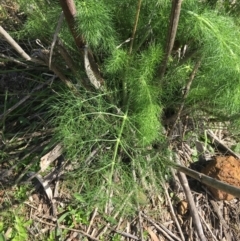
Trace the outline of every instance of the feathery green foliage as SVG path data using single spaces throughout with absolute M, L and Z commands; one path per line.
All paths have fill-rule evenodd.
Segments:
M 126 72 L 129 74 L 126 77 L 127 89 L 129 89 L 129 100 L 129 107 L 132 112 L 132 115 L 140 134 L 141 138 L 141 142 L 147 145 L 152 143 L 159 138 L 161 125 L 159 120 L 161 113 L 161 107 L 158 102 L 159 94 L 159 86 L 154 75 L 157 67 L 161 60 L 162 50 L 160 46 L 150 46 L 146 51 L 142 52 L 140 56 L 137 55 L 132 62 L 136 65 Z
M 101 50 L 106 52 L 111 51 L 115 48 L 116 44 L 116 33 L 112 25 L 113 20 L 112 14 L 109 9 L 109 7 L 104 1 L 90 0 L 88 1 L 76 1 L 76 5 L 78 12 L 77 18 L 76 19 L 78 31 L 81 36 L 82 32 L 86 41 L 95 51 Z
M 126 68 L 127 68 L 128 60 L 129 59 L 128 54 L 126 51 L 127 50 L 119 49 L 114 49 L 110 56 L 105 62 L 105 70 L 106 74 L 108 74 L 112 77 L 114 77 L 114 75 L 121 74 L 123 74 Z
M 235 105 L 236 101 L 240 101 L 238 93 L 234 90 L 239 88 L 239 75 L 240 67 L 239 63 L 240 59 L 240 48 L 238 44 L 238 40 L 240 36 L 239 28 L 234 24 L 234 20 L 227 16 L 220 16 L 214 12 L 209 11 L 201 14 L 196 14 L 192 12 L 187 12 L 191 15 L 190 19 L 195 22 L 195 26 L 192 32 L 199 36 L 198 42 L 199 46 L 199 53 L 202 58 L 202 62 L 201 71 L 194 83 L 192 91 L 189 97 L 194 99 L 195 104 L 198 100 L 201 105 L 202 96 L 198 94 L 203 93 L 205 103 L 209 104 L 210 108 L 224 109 L 230 113 L 228 114 L 234 114 L 240 110 L 238 105 Z M 229 95 L 229 90 L 233 91 Z M 196 98 L 198 95 L 201 99 Z
M 92 146 L 97 145 L 105 140 L 107 142 L 111 142 L 111 140 L 107 138 L 108 134 L 113 129 L 114 131 L 114 126 L 116 123 L 111 118 L 111 106 L 105 102 L 101 95 L 96 96 L 82 92 L 77 96 L 70 92 L 64 94 L 60 94 L 55 104 L 52 108 L 52 112 L 57 114 L 54 119 L 54 123 L 58 125 L 56 130 L 66 149 L 69 157 L 75 159 L 82 156 L 83 159 L 84 157 L 83 153 L 88 152 L 92 149 Z M 117 114 L 113 117 L 118 120 L 118 115 Z M 119 114 L 119 119 L 122 119 L 120 115 Z M 113 142 L 114 140 L 114 136 L 112 136 Z M 108 109 L 110 117 L 108 116 Z
M 114 106 L 104 101 L 103 96 L 92 93 L 81 92 L 77 96 L 69 92 L 58 95 L 58 100 L 51 108 L 53 113 L 57 113 L 57 117 L 53 119 L 53 124 L 59 126 L 55 129 L 57 134 L 55 138 L 63 143 L 67 155 L 73 163 L 77 163 L 77 167 L 75 171 L 69 174 L 70 180 L 76 179 L 76 183 L 71 183 L 71 189 L 76 192 L 75 188 L 81 185 L 82 204 L 86 210 L 91 210 L 93 206 L 98 207 L 100 212 L 104 212 L 103 208 L 110 200 L 115 209 L 129 214 L 136 209 L 129 204 L 123 208 L 122 205 L 127 199 L 137 201 L 134 197 L 133 187 L 136 185 L 138 191 L 142 189 L 141 185 L 135 182 L 134 177 L 129 170 L 134 170 L 138 173 L 141 169 L 141 175 L 144 179 L 150 170 L 154 170 L 153 167 L 158 161 L 157 157 L 153 158 L 147 165 L 144 157 L 139 158 L 139 152 L 144 156 L 145 151 L 139 147 L 146 144 L 145 139 L 142 137 L 144 143 L 137 143 L 138 140 L 135 134 L 135 123 L 130 115 L 122 113 L 118 113 L 118 109 Z M 90 153 L 97 150 L 97 155 L 93 156 L 93 160 L 88 160 Z M 137 168 L 132 166 L 133 162 L 137 163 Z M 165 166 L 163 161 L 160 168 Z M 149 120 L 143 124 L 149 124 Z M 159 177 L 154 181 L 157 182 Z M 158 126 L 158 123 L 153 123 Z M 115 181 L 119 179 L 122 181 Z M 110 198 L 113 193 L 114 195 Z
M 233 87 L 238 85 L 239 57 L 239 50 L 238 43 L 239 31 L 232 18 L 207 7 L 203 4 L 192 0 L 184 1 L 177 36 L 177 40 L 181 41 L 181 46 L 189 44 L 187 51 L 195 53 L 194 57 L 183 63 L 178 63 L 174 57 L 169 63 L 168 69 L 165 78 L 169 79 L 166 86 L 158 86 L 158 67 L 162 59 L 167 31 L 170 6 L 169 1 L 143 1 L 140 14 L 132 56 L 128 55 L 129 42 L 125 41 L 131 36 L 136 12 L 136 6 L 128 1 L 114 2 L 107 0 L 98 1 L 93 0 L 89 1 L 76 1 L 77 15 L 76 21 L 78 32 L 101 58 L 98 62 L 105 78 L 105 82 L 115 104 L 124 112 L 128 109 L 128 121 L 125 130 L 131 130 L 137 134 L 138 141 L 134 140 L 140 146 L 149 145 L 160 138 L 161 126 L 160 119 L 162 108 L 171 108 L 181 101 L 181 90 L 185 85 L 193 68 L 196 58 L 202 58 L 201 68 L 193 82 L 193 87 L 187 100 L 188 105 L 207 105 L 211 108 L 228 108 L 232 114 L 240 110 L 236 103 L 239 101 L 237 91 L 229 92 Z M 87 138 L 85 133 L 71 135 L 71 133 L 80 131 L 79 125 L 87 125 L 88 116 L 98 121 L 93 123 L 104 132 L 113 125 L 105 120 L 106 116 L 102 119 L 89 113 L 107 113 L 106 106 L 99 105 L 100 96 L 95 98 L 96 106 L 92 107 L 87 116 L 86 112 L 75 124 L 75 117 L 68 121 L 62 116 L 65 112 L 69 116 L 73 116 L 77 109 L 85 105 L 83 101 L 81 105 L 64 99 L 64 106 L 70 104 L 67 111 L 59 112 L 59 128 L 66 131 L 66 143 L 75 150 L 75 156 L 78 156 L 81 151 L 89 148 L 84 146 Z M 47 37 L 53 33 L 55 26 L 51 25 L 43 32 L 43 26 L 48 22 L 57 22 L 60 9 L 55 2 L 46 7 L 43 2 L 29 1 L 27 11 L 28 17 L 25 28 L 28 32 Z M 64 24 L 60 34 L 67 46 L 71 46 L 72 39 Z M 74 135 L 78 135 L 78 142 L 71 141 Z M 96 131 L 93 125 L 92 134 Z M 27 3 L 21 0 L 22 5 Z M 67 123 L 66 128 L 61 127 Z M 78 149 L 78 144 L 83 147 Z M 225 81 L 229 78 L 233 81 Z
M 161 120 L 165 110 L 172 109 L 176 112 L 183 100 L 182 94 L 197 61 L 201 58 L 201 65 L 192 83 L 185 107 L 191 109 L 213 109 L 215 113 L 220 113 L 230 115 L 239 113 L 240 109 L 240 81 L 239 77 L 240 49 L 238 42 L 240 38 L 239 28 L 235 19 L 227 14 L 223 8 L 207 5 L 202 1 L 187 0 L 183 2 L 181 14 L 174 48 L 169 60 L 165 76 L 165 83 L 160 86 L 159 71 L 165 48 L 168 31 L 168 25 L 171 8 L 171 1 L 166 0 L 162 1 L 143 0 L 137 25 L 132 51 L 129 51 L 135 20 L 137 5 L 127 0 L 119 1 L 101 0 L 75 1 L 77 13 L 75 17 L 76 30 L 92 51 L 94 58 L 105 82 L 104 91 L 89 92 L 82 86 L 77 86 L 75 91 L 60 89 L 54 89 L 49 108 L 50 123 L 55 129 L 55 140 L 63 144 L 66 155 L 76 167 L 75 171 L 69 173 L 69 179 L 75 184 L 69 187 L 75 194 L 78 210 L 86 208 L 88 214 L 94 205 L 99 208 L 99 212 L 104 213 L 106 207 L 113 207 L 115 211 L 130 213 L 136 210 L 136 202 L 140 203 L 139 196 L 148 192 L 143 186 L 151 182 L 157 190 L 162 176 L 166 173 L 166 160 L 163 156 L 167 155 L 164 150 L 162 155 L 153 146 L 160 143 L 164 146 L 163 127 Z M 27 0 L 19 0 L 27 18 L 23 29 L 15 34 L 21 38 L 28 36 L 41 39 L 46 46 L 50 47 L 61 10 L 57 2 Z M 65 21 L 58 36 L 70 54 L 79 71 L 80 77 L 87 78 L 83 64 L 83 57 L 75 47 L 75 44 Z M 75 76 L 67 66 L 65 74 L 74 84 L 79 76 Z M 63 66 L 67 65 L 55 50 L 57 66 Z M 123 205 L 127 199 L 129 205 Z M 184 54 L 184 46 L 188 46 Z
M 14 34 L 20 38 L 25 38 L 31 36 L 32 39 L 37 38 L 41 35 L 42 40 L 51 39 L 55 30 L 59 16 L 61 12 L 61 9 L 59 5 L 54 2 L 50 4 L 46 3 L 46 1 L 42 0 L 41 1 L 31 0 L 32 1 L 24 0 L 19 0 L 20 8 L 26 15 L 27 13 L 27 20 L 25 23 L 24 29 Z

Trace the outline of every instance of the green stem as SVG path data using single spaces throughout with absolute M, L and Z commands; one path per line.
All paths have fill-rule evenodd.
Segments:
M 118 152 L 120 144 L 121 144 L 121 139 L 122 135 L 126 122 L 128 118 L 128 109 L 123 117 L 123 120 L 120 131 L 117 138 L 114 150 L 113 159 L 112 163 L 111 164 L 111 170 L 109 178 L 109 184 L 111 187 L 113 177 L 114 169 L 116 162 Z
M 135 19 L 133 30 L 130 44 L 129 55 L 131 55 L 132 54 L 133 44 L 136 33 L 140 13 L 142 0 L 139 0 L 138 3 L 137 10 L 136 14 Z M 122 84 L 123 82 L 122 86 L 123 94 L 123 105 L 125 105 L 127 101 L 127 85 L 125 81 L 124 80 L 123 78 Z

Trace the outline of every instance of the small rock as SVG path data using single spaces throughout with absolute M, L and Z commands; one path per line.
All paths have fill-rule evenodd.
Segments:
M 202 173 L 203 173 L 211 177 L 229 184 L 240 188 L 240 160 L 235 159 L 233 156 L 219 156 L 214 158 L 214 160 L 209 163 L 206 167 L 202 169 Z M 225 200 L 229 201 L 233 199 L 234 197 L 232 195 L 217 189 L 210 187 L 208 187 L 211 192 L 216 199 L 219 200 Z

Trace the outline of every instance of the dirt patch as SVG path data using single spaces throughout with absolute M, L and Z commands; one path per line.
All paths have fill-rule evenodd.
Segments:
M 240 187 L 240 161 L 231 156 L 216 156 L 206 167 L 201 171 L 205 174 L 216 179 L 237 187 Z M 230 201 L 235 197 L 231 195 L 220 190 L 210 187 L 209 188 L 209 189 L 217 200 L 226 200 Z

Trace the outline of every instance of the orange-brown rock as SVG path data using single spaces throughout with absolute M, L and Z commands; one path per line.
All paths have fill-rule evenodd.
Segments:
M 214 160 L 209 163 L 204 169 L 203 167 L 202 173 L 206 174 L 207 175 L 216 179 L 237 187 L 240 187 L 240 160 L 235 159 L 233 156 L 219 156 L 214 158 Z M 234 198 L 233 196 L 227 193 L 211 187 L 208 187 L 211 192 L 216 199 L 221 200 L 226 200 L 230 201 Z

